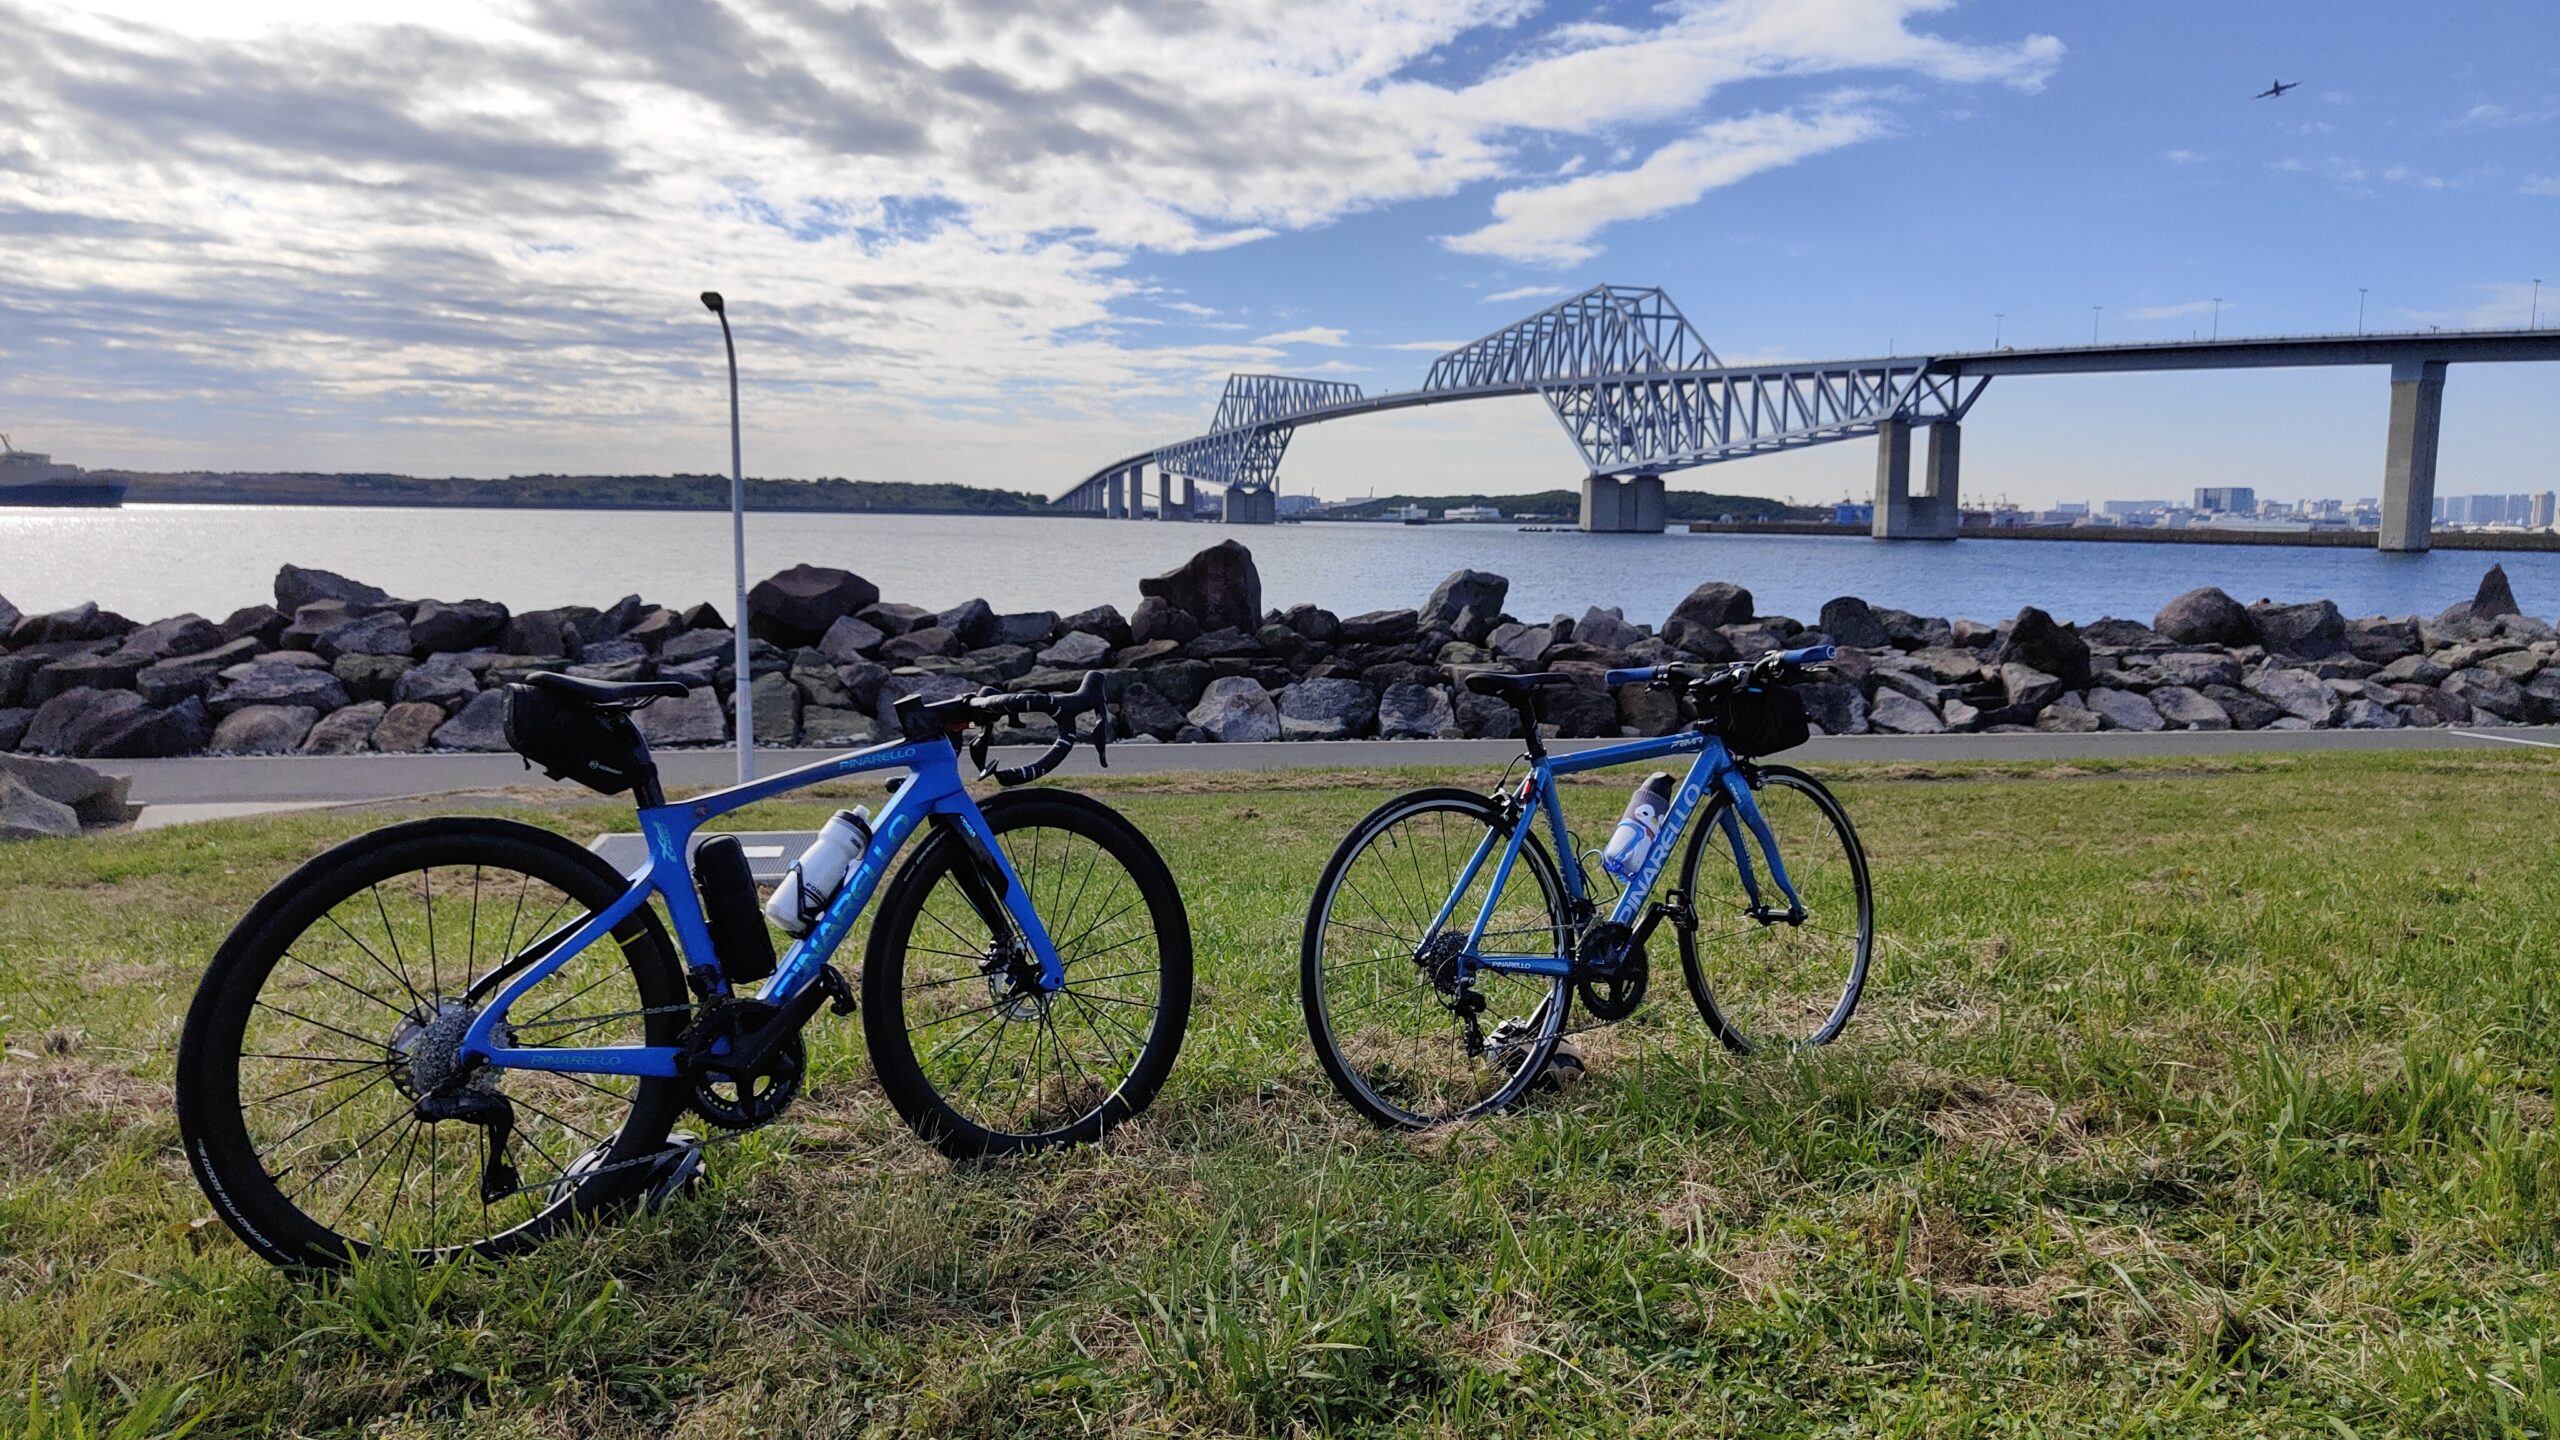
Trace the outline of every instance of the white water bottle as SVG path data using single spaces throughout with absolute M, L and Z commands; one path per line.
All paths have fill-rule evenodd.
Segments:
M 816 840 L 794 863 L 765 907 L 766 917 L 787 934 L 797 937 L 805 934 L 840 888 L 857 857 L 866 849 L 873 833 L 865 807 L 837 811 L 818 834 Z
M 1665 772 L 1655 772 L 1635 791 L 1602 854 L 1603 869 L 1621 881 L 1631 881 L 1641 871 L 1659 834 L 1673 788 L 1673 777 Z

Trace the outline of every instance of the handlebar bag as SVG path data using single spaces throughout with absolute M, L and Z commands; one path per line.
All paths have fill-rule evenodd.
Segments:
M 1811 737 L 1808 715 L 1801 698 L 1786 686 L 1745 685 L 1728 691 L 1710 702 L 1707 721 L 1732 753 L 1745 757 L 1757 757 L 1780 752 L 1805 743 Z
M 520 683 L 507 684 L 503 728 L 510 748 L 553 778 L 571 780 L 610 796 L 632 789 L 650 770 L 644 744 L 630 719 Z

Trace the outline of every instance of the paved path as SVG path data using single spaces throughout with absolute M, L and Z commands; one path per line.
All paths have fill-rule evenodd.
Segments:
M 510 755 L 425 754 L 330 757 L 227 757 L 95 762 L 100 769 L 133 777 L 131 800 L 147 806 L 283 806 L 301 803 L 342 803 L 551 783 Z M 2560 726 L 2489 729 L 2414 729 L 2376 731 L 2210 732 L 1836 737 L 1815 739 L 1786 758 L 1807 763 L 1848 761 L 2063 760 L 2348 751 L 2523 748 L 2560 752 Z M 1363 767 L 1452 766 L 1497 770 L 1519 753 L 1516 740 L 1305 742 L 1235 745 L 1119 745 L 1110 751 L 1114 772 L 1239 771 Z M 735 777 L 735 754 L 727 749 L 665 752 L 658 757 L 666 783 L 675 788 L 714 786 Z M 839 751 L 758 751 L 760 774 L 818 761 Z M 1060 773 L 1092 773 L 1093 753 L 1084 748 Z M 1038 752 L 1025 748 L 1000 751 L 1012 763 Z M 1554 745 L 1561 752 L 1609 742 L 1573 741 Z

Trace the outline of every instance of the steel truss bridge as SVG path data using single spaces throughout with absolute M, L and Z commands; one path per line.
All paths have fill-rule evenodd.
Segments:
M 1874 533 L 1880 538 L 1952 538 L 1959 525 L 1957 480 L 1961 423 L 1994 376 L 2291 365 L 2389 364 L 2393 375 L 2391 451 L 2386 460 L 2384 549 L 2423 549 L 2432 514 L 2435 437 L 2445 363 L 2478 360 L 2560 360 L 2560 330 L 2316 337 L 2014 350 L 1746 366 L 1726 365 L 1661 289 L 1602 284 L 1437 357 L 1419 389 L 1368 395 L 1350 383 L 1264 374 L 1232 374 L 1206 433 L 1137 452 L 1097 469 L 1052 502 L 1062 510 L 1123 518 L 1143 516 L 1145 470 L 1158 470 L 1158 518 L 1188 518 L 1203 482 L 1224 489 L 1224 518 L 1244 524 L 1274 520 L 1273 488 L 1290 440 L 1299 426 L 1414 407 L 1507 396 L 1542 397 L 1584 462 L 1582 529 L 1608 531 L 1660 531 L 1663 474 L 1754 455 L 1872 436 L 1880 440 Z M 1923 487 L 1911 485 L 1910 439 L 1916 425 L 1927 435 Z

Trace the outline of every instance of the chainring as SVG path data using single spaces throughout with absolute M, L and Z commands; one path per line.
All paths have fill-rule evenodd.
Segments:
M 687 1054 L 697 1057 L 690 1068 L 688 1103 L 706 1122 L 729 1131 L 751 1130 L 779 1118 L 798 1095 L 806 1069 L 806 1051 L 801 1037 L 795 1034 L 778 1045 L 760 1068 L 742 1073 L 724 1068 L 712 1047 L 725 1040 L 732 1051 L 777 1013 L 777 1007 L 758 1000 L 733 1000 L 704 1008 L 686 1040 Z
M 1649 978 L 1649 961 L 1627 926 L 1606 920 L 1585 932 L 1578 950 L 1574 974 L 1576 992 L 1586 1013 L 1600 1022 L 1614 1022 L 1627 1018 L 1643 1003 Z

